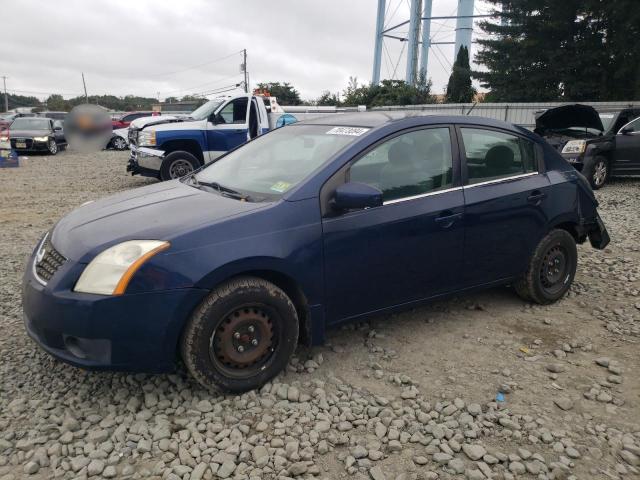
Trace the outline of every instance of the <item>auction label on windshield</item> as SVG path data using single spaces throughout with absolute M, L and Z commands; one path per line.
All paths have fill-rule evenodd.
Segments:
M 359 136 L 363 134 L 369 130 L 369 128 L 349 127 L 335 127 L 325 133 L 327 134 L 336 135 L 340 135 Z

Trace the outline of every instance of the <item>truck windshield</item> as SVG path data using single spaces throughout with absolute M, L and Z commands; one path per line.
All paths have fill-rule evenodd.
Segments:
M 202 105 L 192 112 L 189 116 L 196 120 L 203 120 L 207 118 L 223 103 L 224 99 L 213 99 L 208 102 Z
M 322 125 L 291 125 L 261 136 L 206 167 L 194 176 L 199 184 L 212 184 L 218 187 L 238 192 L 252 201 L 271 201 L 279 198 L 306 178 L 316 169 L 322 165 L 332 156 L 367 130 L 363 128 L 337 127 Z

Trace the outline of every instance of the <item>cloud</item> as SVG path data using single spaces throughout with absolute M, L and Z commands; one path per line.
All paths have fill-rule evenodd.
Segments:
M 125 0 L 61 0 L 54 2 L 23 0 L 19 2 L 3 2 L 0 12 L 4 20 L 0 53 L 0 74 L 7 75 L 8 91 L 46 97 L 48 93 L 62 93 L 68 96 L 82 94 L 81 71 L 85 74 L 89 94 L 130 94 L 167 97 L 210 91 L 240 82 L 241 49 L 247 48 L 251 84 L 264 81 L 289 81 L 308 99 L 318 97 L 325 89 L 336 93 L 344 89 L 350 76 L 357 76 L 362 83 L 370 81 L 373 52 L 376 4 L 374 0 L 325 0 L 320 2 L 285 0 L 262 2 L 256 0 L 228 1 L 184 0 L 179 1 Z M 434 79 L 434 91 L 441 92 L 446 83 L 453 58 L 453 47 L 446 45 L 432 48 L 428 75 Z M 382 75 L 390 78 L 397 61 L 396 78 L 404 78 L 406 59 L 399 57 L 403 43 L 387 39 Z M 390 25 L 408 18 L 407 2 L 403 0 L 388 0 Z M 456 0 L 435 1 L 433 15 L 455 14 Z M 446 22 L 448 26 L 433 24 L 432 31 L 441 40 L 453 39 L 454 22 Z M 390 14 L 398 8 L 393 19 Z

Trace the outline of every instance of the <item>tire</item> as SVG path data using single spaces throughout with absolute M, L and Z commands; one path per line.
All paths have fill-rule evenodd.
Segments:
M 589 182 L 593 190 L 597 190 L 603 187 L 609 178 L 610 172 L 610 167 L 608 159 L 603 156 L 596 156 L 586 162 L 582 172 Z
M 126 140 L 119 136 L 116 136 L 112 138 L 111 143 L 110 143 L 112 148 L 116 150 L 126 150 L 128 146 Z
M 207 389 L 238 393 L 258 388 L 271 379 L 285 368 L 297 345 L 299 328 L 297 312 L 292 302 L 282 290 L 266 280 L 254 277 L 240 277 L 222 284 L 211 293 L 195 311 L 184 329 L 181 340 L 181 356 L 188 370 L 199 383 Z
M 575 240 L 566 230 L 556 229 L 547 234 L 538 244 L 529 262 L 528 269 L 524 276 L 515 283 L 514 287 L 519 296 L 525 300 L 541 304 L 550 304 L 562 298 L 569 289 L 574 279 L 577 267 L 577 252 Z
M 188 152 L 184 151 L 176 151 L 169 154 L 164 160 L 161 166 L 160 173 L 160 180 L 165 181 L 180 178 L 192 172 L 200 167 L 200 161 L 195 156 Z
M 50 139 L 48 140 L 47 149 L 49 154 L 53 156 L 55 156 L 58 152 L 58 146 L 55 140 L 56 139 Z

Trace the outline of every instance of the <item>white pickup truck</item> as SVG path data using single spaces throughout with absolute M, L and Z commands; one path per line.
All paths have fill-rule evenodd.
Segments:
M 278 104 L 275 97 L 242 93 L 213 98 L 187 116 L 181 117 L 170 116 L 152 117 L 144 117 L 133 121 L 129 127 L 128 138 L 131 153 L 127 170 L 134 174 L 156 177 L 162 180 L 167 180 L 181 177 L 248 141 L 275 128 L 297 121 L 297 117 L 285 113 Z

